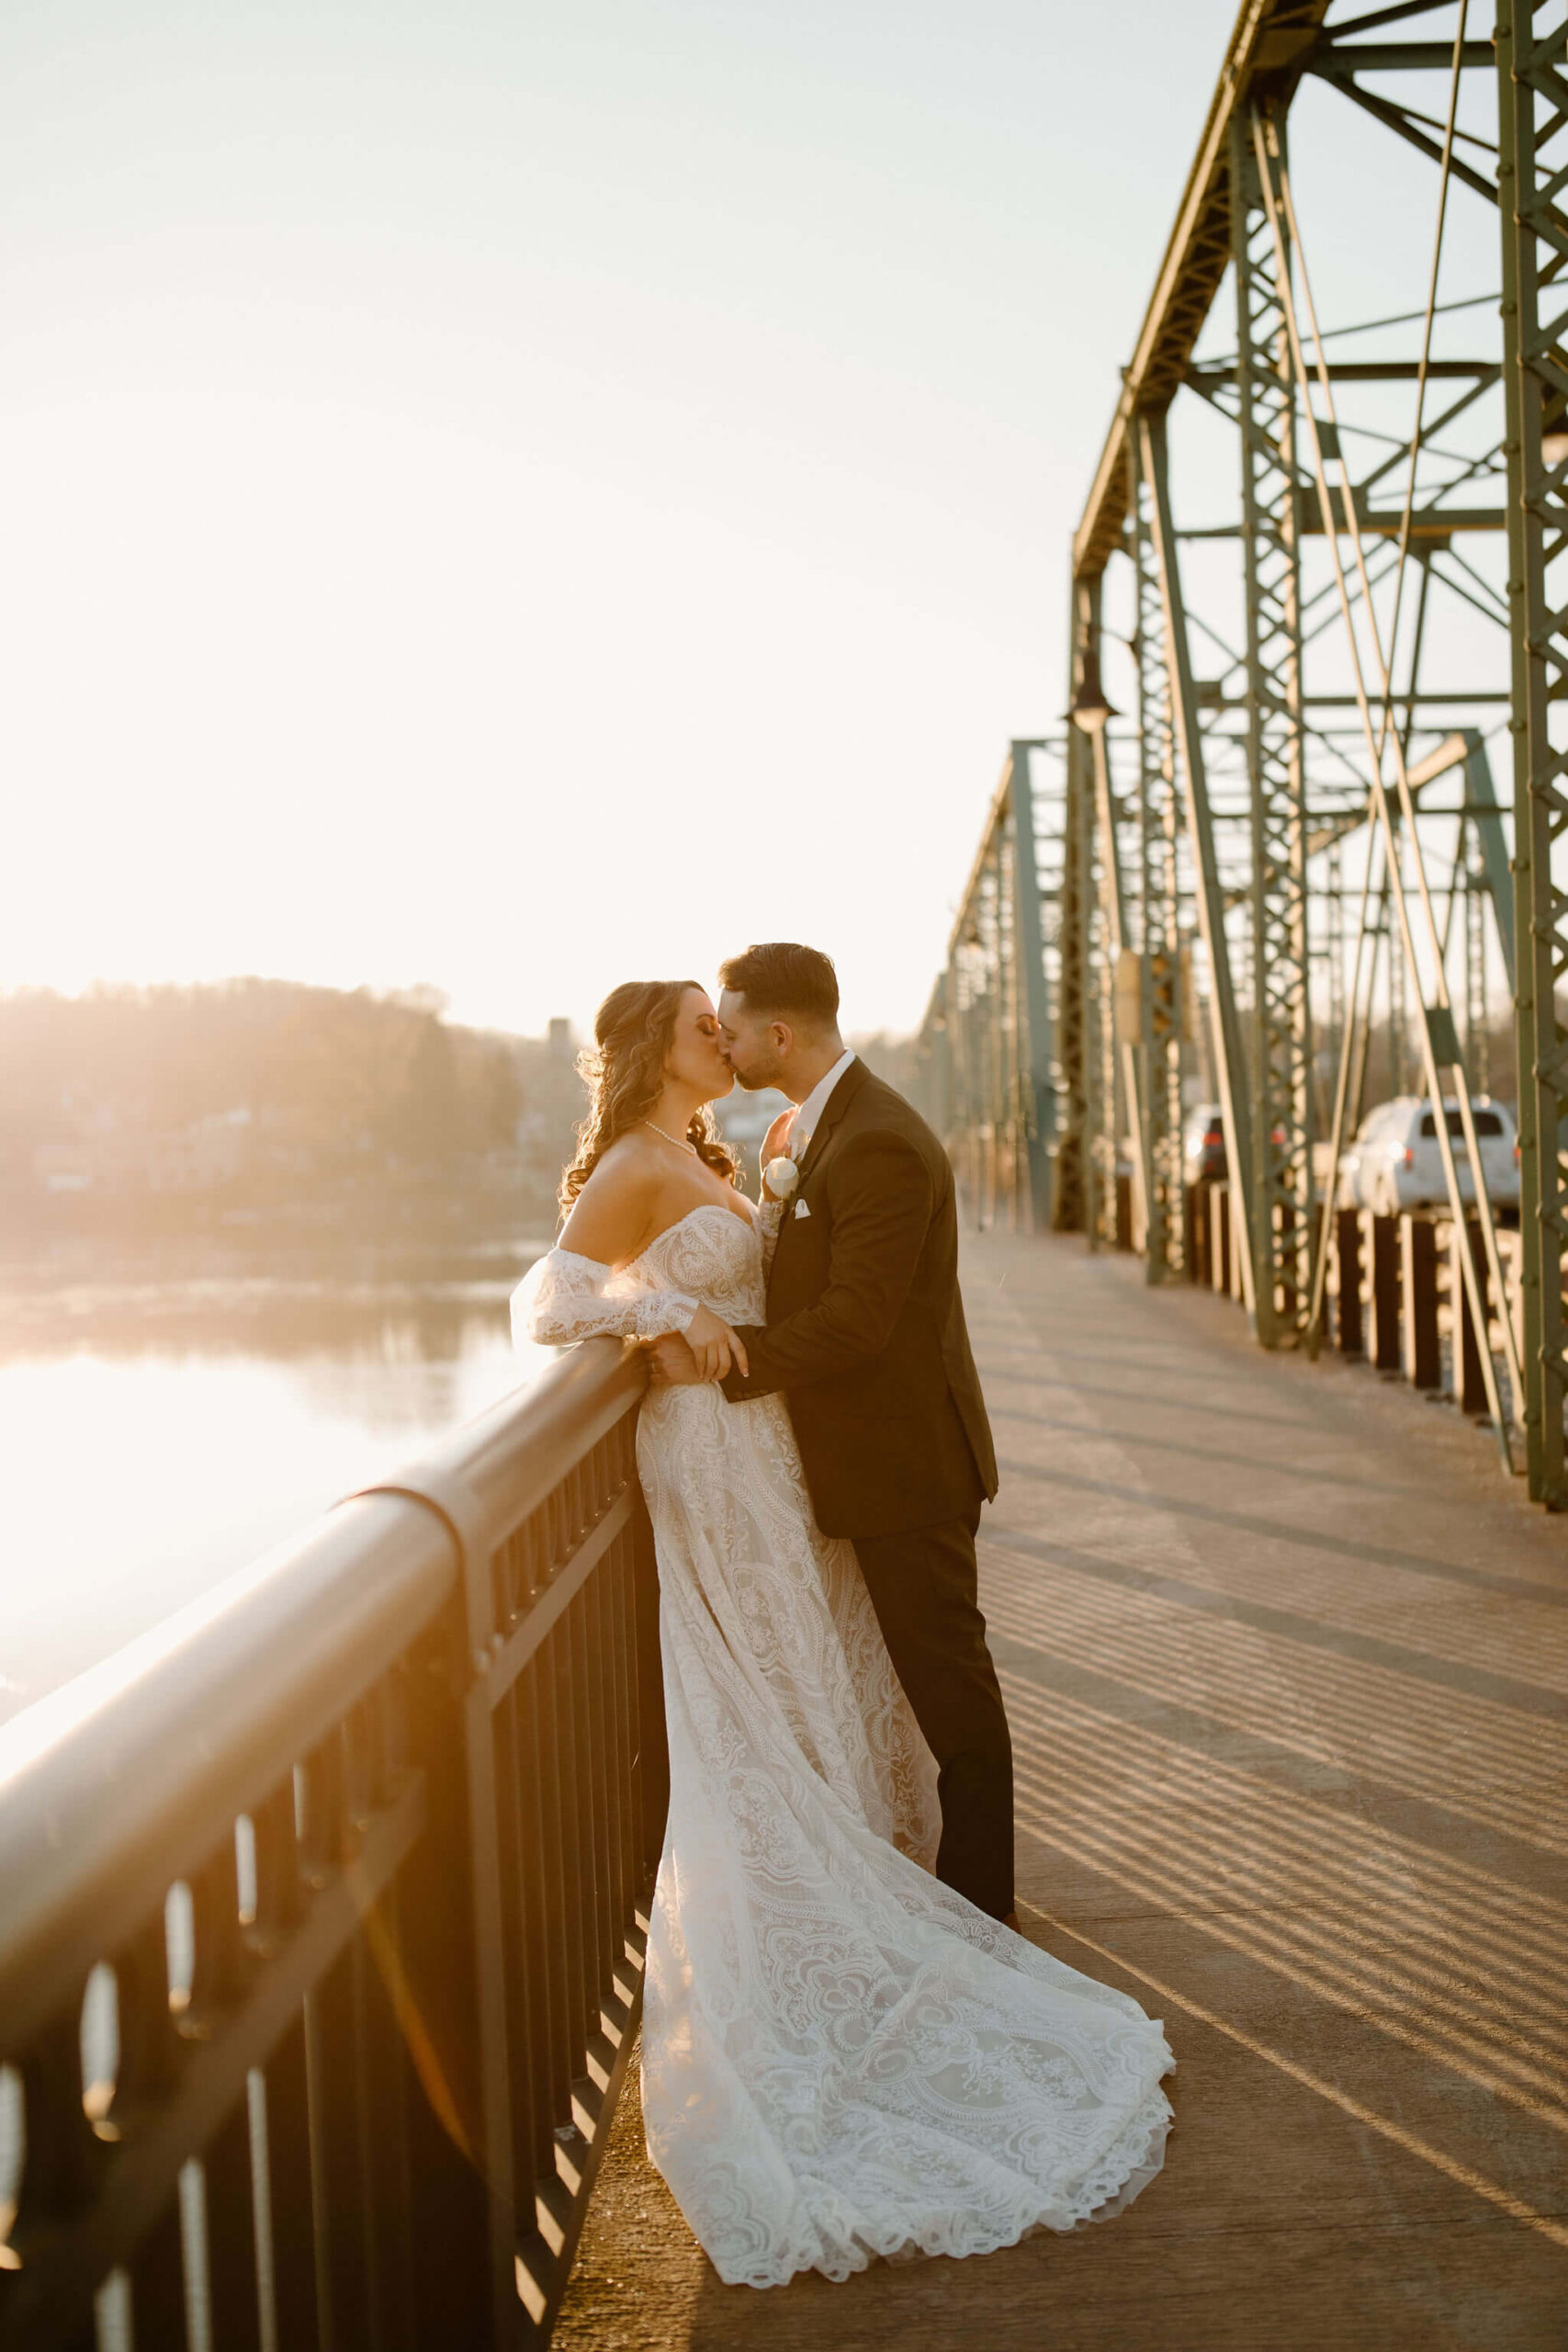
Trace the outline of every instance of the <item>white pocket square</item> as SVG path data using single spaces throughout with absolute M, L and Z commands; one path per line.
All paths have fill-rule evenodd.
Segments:
M 795 1204 L 794 1214 L 795 1218 L 808 1217 L 810 1214 L 809 1206 L 805 1200 L 799 1200 Z

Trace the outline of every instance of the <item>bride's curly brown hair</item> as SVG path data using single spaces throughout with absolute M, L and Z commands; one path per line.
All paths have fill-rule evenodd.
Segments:
M 599 1008 L 594 1023 L 595 1045 L 580 1055 L 578 1067 L 590 1089 L 590 1111 L 577 1129 L 577 1155 L 564 1171 L 558 1198 L 566 1216 L 601 1158 L 617 1138 L 646 1119 L 657 1102 L 664 1084 L 666 1061 L 682 1000 L 688 990 L 702 985 L 693 980 L 627 982 L 611 991 Z M 705 1105 L 692 1118 L 684 1136 L 706 1166 L 733 1183 L 737 1178 L 737 1160 L 720 1138 L 710 1109 Z

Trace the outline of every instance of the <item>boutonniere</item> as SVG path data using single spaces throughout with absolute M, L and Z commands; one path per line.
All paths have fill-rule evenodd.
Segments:
M 795 1192 L 799 1180 L 799 1170 L 795 1159 L 781 1156 L 770 1161 L 762 1170 L 764 1184 L 771 1197 L 781 1204 L 788 1201 Z

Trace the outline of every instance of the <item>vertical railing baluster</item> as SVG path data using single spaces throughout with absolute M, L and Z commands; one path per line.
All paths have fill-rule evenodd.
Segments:
M 273 2287 L 279 2352 L 291 2352 L 295 2345 L 310 2349 L 328 2341 L 320 2330 L 318 2290 L 319 2259 L 304 2025 L 302 2015 L 297 2016 L 267 2058 L 263 2073 L 265 2091 L 265 2135 L 268 2196 L 273 2223 Z
M 605 1722 L 607 1812 L 606 1862 L 609 1874 L 612 1971 L 619 1965 L 629 1894 L 625 1868 L 626 1756 L 625 1687 L 620 1651 L 618 1587 L 622 1537 L 615 1536 L 594 1580 L 598 1604 L 597 1640 L 603 1663 Z
M 342 1951 L 307 1997 L 305 2015 L 311 2160 L 318 2254 L 317 2285 L 325 2352 L 351 2352 L 374 2344 L 369 2276 L 356 2015 L 358 1949 L 352 1943 Z
M 177 2199 L 168 2203 L 138 2247 L 130 2267 L 130 2300 L 134 2342 L 138 2347 L 155 2346 L 158 2352 L 187 2352 L 186 2307 L 180 2208 Z
M 623 1927 L 630 1921 L 632 1903 L 640 1893 L 642 1875 L 637 1780 L 637 1668 L 634 1584 L 635 1528 L 625 1530 L 617 1539 L 614 1562 L 615 1637 L 618 1693 L 617 1706 L 621 1775 L 620 1881 L 619 1912 Z
M 299 1921 L 305 1905 L 296 1825 L 296 1793 L 291 1775 L 252 1810 L 257 1905 L 250 1937 L 254 1948 L 264 1956 L 276 1951 Z
M 77 1987 L 62 2013 L 20 2055 L 26 2134 L 26 2154 L 17 2214 L 8 2237 L 27 2268 L 30 2241 L 83 2211 L 89 2203 L 102 2168 L 104 2150 L 95 2137 L 84 2108 L 80 2028 L 84 1987 Z
M 669 1767 L 664 1728 L 664 1704 L 659 1622 L 659 1589 L 653 1538 L 646 1507 L 638 1498 L 634 1521 L 634 1577 L 638 1775 L 639 1863 L 642 1876 L 651 1878 L 660 1855 L 669 1795 Z
M 414 2225 L 410 2234 L 415 2339 L 423 2352 L 488 2347 L 495 2333 L 488 2200 L 482 2164 L 483 2132 L 473 1907 L 468 1884 L 470 1783 L 461 1723 L 468 1680 L 458 1667 L 468 1648 L 454 1611 L 410 1657 L 403 1694 L 408 1772 L 421 1787 L 426 1826 L 398 1874 L 399 1950 L 407 1985 L 405 2109 Z
M 186 2053 L 175 2031 L 170 2011 L 167 1942 L 163 1903 L 114 1956 L 118 2004 L 119 2051 L 115 2095 L 108 2118 L 117 2129 L 127 2132 L 152 2111 L 172 2089 Z
M 237 1860 L 233 1838 L 227 1838 L 190 1879 L 194 1936 L 194 1965 L 190 1996 L 180 2028 L 186 2036 L 205 2038 L 212 2031 L 224 2008 L 241 1998 L 250 1977 L 248 1956 L 240 1923 Z
M 295 1773 L 299 1866 L 308 1883 L 318 1888 L 326 1884 L 342 1867 L 348 1847 L 344 1741 L 341 1726 L 305 1758 Z
M 596 1662 L 593 1655 L 592 1585 L 581 1592 L 570 1614 L 572 1633 L 571 1650 L 580 1804 L 579 1896 L 582 1916 L 582 1984 L 585 2045 L 598 2029 L 600 1995 L 607 1974 L 608 1937 L 602 1872 L 600 1786 L 603 1760 L 596 1701 Z
M 637 1636 L 636 1563 L 639 1527 L 639 1498 L 637 1488 L 636 1423 L 629 1416 L 615 1430 L 621 1447 L 621 1473 L 631 1492 L 632 1518 L 616 1544 L 616 1580 L 621 1726 L 624 1781 L 623 1863 L 624 1881 L 623 1915 L 629 1918 L 631 1905 L 641 1891 L 644 1875 L 638 1718 L 638 1658 Z
M 572 2012 L 566 1856 L 569 1816 L 559 1761 L 560 1755 L 558 1691 L 555 1651 L 559 1626 L 547 1634 L 536 1658 L 533 1672 L 540 1754 L 540 1884 L 547 1946 L 547 1974 L 552 2030 L 549 2054 L 550 2117 L 552 2130 L 570 2116 Z
M 215 2352 L 262 2352 L 250 2120 L 247 2104 L 236 2104 L 205 2152 L 208 2269 Z
M 177 2082 L 185 2053 L 170 2016 L 168 1956 L 164 1905 L 162 1900 L 114 1958 L 118 2043 L 114 2096 L 105 2124 L 131 2146 Z M 47 2198 L 57 2212 L 70 2211 L 73 2180 L 85 2189 L 87 2177 L 69 2154 L 78 2130 L 85 2132 L 75 2004 L 23 2065 L 28 2119 L 28 2170 L 24 2185 L 24 2208 L 13 2237 L 26 2249 L 28 2191 Z M 130 2267 L 130 2298 L 137 2341 L 184 2352 L 186 2343 L 185 2274 L 178 2203 L 171 2202 L 141 2241 Z M 69 2131 L 70 2140 L 57 2147 L 56 2136 Z M 62 2177 L 62 2155 L 69 2164 Z
M 356 1940 L 344 1949 L 311 1988 L 305 2002 L 305 2032 L 321 2334 L 327 2352 L 357 2352 L 360 2346 L 373 2346 L 357 2033 L 359 1947 Z M 339 1734 L 322 1743 L 300 1768 L 301 1848 L 307 1876 L 320 1887 L 341 1869 L 351 1838 L 344 1737 Z
M 608 1589 L 613 1554 L 606 1554 L 595 1574 L 590 1591 L 589 1640 L 594 1705 L 592 1739 L 595 1761 L 595 1853 L 601 1917 L 599 1993 L 605 1993 L 617 1953 L 622 1923 L 616 1884 L 615 1826 L 616 1816 L 615 1676 L 609 1633 Z
M 356 2058 L 362 2172 L 365 2185 L 367 2258 L 373 2316 L 372 2341 L 379 2352 L 414 2352 L 412 2260 L 412 2233 L 420 2219 L 413 2210 L 406 2120 L 406 2052 L 393 2001 L 392 1975 L 401 1967 L 398 1905 L 394 1887 L 378 1901 L 355 1945 Z
M 524 1965 L 530 1984 L 532 2159 L 527 2177 L 534 2181 L 551 2170 L 555 2106 L 552 2059 L 559 2031 L 551 1961 L 554 1925 L 550 1911 L 545 1804 L 546 1765 L 539 1699 L 540 1667 L 532 1660 L 518 1683 L 519 1835 L 523 1849 Z
M 576 2075 L 587 2027 L 584 1980 L 583 1892 L 581 1883 L 582 1801 L 577 1729 L 577 1696 L 573 1674 L 573 1630 L 570 1610 L 554 1630 L 550 1648 L 551 1677 L 555 1694 L 555 1765 L 560 1799 L 563 1870 L 561 1883 L 561 1918 L 565 1962 L 566 2007 L 570 2041 L 568 2055 L 569 2078 Z M 570 2104 L 560 2120 L 570 2116 Z
M 495 1715 L 498 1854 L 506 1950 L 507 2046 L 511 2077 L 511 2119 L 516 2194 L 520 2205 L 525 2204 L 537 2167 L 533 2142 L 535 2040 L 531 2012 L 536 1996 L 527 1963 L 528 1896 L 521 1812 L 524 1781 L 518 1708 L 524 1687 L 521 1678 L 504 1696 Z

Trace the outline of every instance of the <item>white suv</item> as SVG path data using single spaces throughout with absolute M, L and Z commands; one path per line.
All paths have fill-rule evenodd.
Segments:
M 1380 1105 L 1369 1113 L 1339 1164 L 1337 1197 L 1339 1206 L 1370 1208 L 1378 1214 L 1395 1215 L 1424 1207 L 1446 1207 L 1447 1195 L 1435 1117 L 1428 1098 L 1404 1096 Z M 1472 1114 L 1488 1196 L 1494 1206 L 1517 1206 L 1520 1178 L 1515 1150 L 1516 1123 L 1508 1108 L 1486 1097 L 1473 1098 Z M 1461 1199 L 1473 1199 L 1473 1183 L 1465 1150 L 1458 1102 L 1450 1098 L 1445 1104 Z

